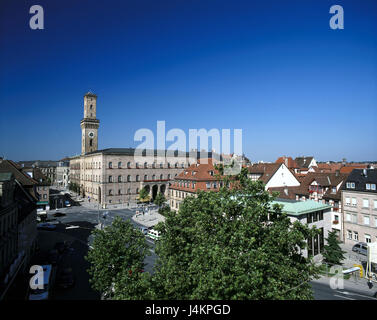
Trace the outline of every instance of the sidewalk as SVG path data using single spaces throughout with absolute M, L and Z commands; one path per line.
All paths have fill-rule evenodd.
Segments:
M 345 267 L 349 268 L 354 266 L 354 264 L 361 265 L 367 261 L 367 257 L 365 256 L 352 251 L 352 245 L 343 243 L 339 245 L 342 249 L 342 250 L 346 252 L 344 255 L 345 259 L 342 262 L 344 267 Z
M 348 280 L 344 279 L 343 282 L 344 287 L 343 290 L 348 290 L 369 296 L 372 296 L 376 293 L 377 287 L 375 283 L 371 289 L 370 289 L 367 284 L 367 280 L 365 278 L 355 277 L 350 277 L 352 278 Z M 331 277 L 322 276 L 320 279 L 316 279 L 311 281 L 311 282 L 315 282 L 325 284 L 330 286 L 330 281 Z
M 157 210 L 152 210 L 145 212 L 143 216 L 142 211 L 139 211 L 139 213 L 136 213 L 132 218 L 132 220 L 148 228 L 153 226 L 159 223 L 159 222 L 163 222 L 165 221 L 165 217 L 160 214 L 159 214 Z

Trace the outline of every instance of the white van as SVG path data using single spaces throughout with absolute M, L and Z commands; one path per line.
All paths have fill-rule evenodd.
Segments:
M 159 231 L 152 229 L 150 229 L 147 234 L 148 237 L 156 241 L 157 240 L 159 240 L 160 236 L 160 235 Z

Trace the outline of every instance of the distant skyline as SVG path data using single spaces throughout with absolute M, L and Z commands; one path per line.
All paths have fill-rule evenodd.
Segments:
M 0 156 L 13 160 L 55 160 L 80 153 L 81 139 L 80 121 L 83 116 L 83 95 L 90 90 L 98 95 L 97 117 L 100 121 L 98 149 L 136 147 L 140 142 L 133 142 L 134 132 L 143 127 L 156 132 L 157 120 L 166 120 L 166 129 L 179 128 L 188 134 L 188 129 L 243 129 L 243 152 L 252 161 L 274 161 L 281 156 L 313 156 L 319 161 L 377 161 L 377 1 L 279 0 L 255 1 L 193 0 L 189 1 L 165 0 L 109 0 L 25 1 L 3 0 L 0 5 Z M 30 30 L 29 25 L 29 8 L 36 3 L 44 8 L 45 30 Z M 334 3 L 344 7 L 344 30 L 331 30 L 329 9 Z

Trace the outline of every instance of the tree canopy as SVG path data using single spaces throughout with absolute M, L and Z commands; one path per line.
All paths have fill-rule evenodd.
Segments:
M 149 247 L 144 236 L 140 230 L 134 228 L 130 221 L 124 221 L 118 216 L 110 226 L 106 226 L 103 230 L 93 230 L 94 240 L 92 246 L 86 258 L 91 264 L 88 271 L 91 277 L 90 281 L 93 288 L 101 293 L 112 294 L 112 287 L 124 280 L 125 275 L 139 274 L 144 268 L 144 258 L 149 252 Z
M 322 254 L 326 263 L 332 264 L 341 265 L 344 258 L 345 251 L 343 251 L 339 245 L 341 241 L 338 241 L 336 232 L 335 230 L 328 233 L 327 242 L 328 243 L 324 246 L 324 250 Z
M 232 178 L 231 188 L 223 188 L 218 192 L 199 192 L 196 197 L 186 197 L 181 204 L 178 213 L 167 211 L 165 223 L 160 223 L 155 228 L 161 231 L 161 238 L 157 242 L 155 250 L 158 256 L 153 275 L 145 273 L 132 273 L 134 277 L 126 273 L 133 264 L 127 258 L 127 268 L 121 267 L 111 269 L 111 275 L 104 276 L 97 270 L 107 284 L 96 288 L 107 288 L 111 281 L 115 282 L 114 299 L 219 299 L 223 300 L 234 299 L 312 299 L 312 292 L 309 281 L 318 275 L 318 269 L 310 258 L 305 258 L 301 253 L 306 246 L 306 239 L 319 233 L 298 222 L 291 223 L 289 218 L 278 205 L 271 206 L 272 196 L 264 189 L 264 185 L 259 181 L 254 182 L 247 178 L 244 169 L 237 179 Z M 113 260 L 109 253 L 105 252 L 103 257 L 98 257 L 92 261 Z M 104 247 L 107 242 L 116 240 L 101 238 L 100 244 Z M 107 262 L 93 269 L 105 268 L 112 263 Z M 116 255 L 117 246 L 112 245 L 109 251 Z M 141 255 L 137 255 L 136 262 L 140 264 L 142 260 Z M 135 251 L 139 242 L 134 241 Z

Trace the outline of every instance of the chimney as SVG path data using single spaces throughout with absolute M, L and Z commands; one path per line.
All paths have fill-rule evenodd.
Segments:
M 285 164 L 288 168 L 288 158 L 286 157 L 284 158 L 285 162 Z

